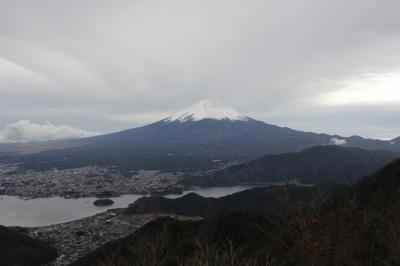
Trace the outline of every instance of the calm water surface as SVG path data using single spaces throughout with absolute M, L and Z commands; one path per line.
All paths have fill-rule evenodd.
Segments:
M 14 196 L 0 196 L 0 224 L 8 226 L 23 226 L 28 227 L 43 226 L 66 222 L 81 218 L 86 217 L 114 208 L 124 208 L 142 196 L 140 195 L 124 195 L 113 199 L 114 205 L 105 207 L 95 207 L 92 203 L 97 199 L 93 197 L 74 199 L 66 199 L 58 197 L 32 199 L 30 200 L 24 200 Z M 234 187 L 224 187 L 202 188 L 193 190 L 185 191 L 184 194 L 194 192 L 205 197 L 220 197 L 248 189 L 253 186 L 236 186 Z M 168 198 L 176 198 L 183 195 L 167 195 Z

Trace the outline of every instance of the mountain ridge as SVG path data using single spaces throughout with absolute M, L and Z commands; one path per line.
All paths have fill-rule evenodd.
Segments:
M 400 143 L 354 137 L 346 138 L 335 135 L 321 134 L 300 131 L 273 125 L 244 116 L 230 108 L 216 101 L 203 101 L 187 109 L 163 120 L 144 126 L 113 133 L 81 139 L 56 142 L 53 149 L 51 145 L 45 149 L 40 150 L 40 145 L 35 145 L 36 153 L 25 154 L 8 152 L 0 154 L 0 159 L 21 163 L 24 167 L 32 169 L 71 168 L 89 165 L 119 166 L 123 168 L 144 169 L 190 172 L 217 169 L 236 162 L 243 162 L 253 160 L 265 155 L 298 152 L 316 145 L 336 144 L 341 146 L 358 147 L 371 150 L 385 150 L 400 151 Z
M 178 198 L 172 199 L 159 196 L 141 197 L 125 209 L 125 214 L 130 215 L 134 215 L 148 213 L 156 213 L 177 214 L 187 216 L 193 216 L 210 217 L 224 213 L 244 211 L 253 211 L 264 212 L 272 214 L 281 214 L 292 208 L 300 206 L 308 206 L 317 201 L 330 196 L 347 188 L 347 186 L 338 185 L 308 186 L 284 185 L 274 185 L 270 186 L 253 188 L 218 198 L 203 197 L 194 193 L 190 193 Z
M 318 184 L 322 183 L 341 184 L 349 185 L 372 173 L 392 161 L 400 157 L 400 153 L 394 152 L 365 150 L 358 148 L 327 145 L 325 146 L 315 146 L 304 150 L 298 153 L 290 153 L 274 155 L 268 155 L 252 161 L 237 165 L 232 166 L 225 169 L 214 172 L 209 175 L 189 178 L 185 182 L 189 184 L 206 186 L 223 185 L 232 185 L 258 183 L 285 182 L 296 180 L 301 183 L 310 184 Z

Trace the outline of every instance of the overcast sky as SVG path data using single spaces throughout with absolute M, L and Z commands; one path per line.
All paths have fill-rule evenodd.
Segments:
M 45 131 L 60 132 L 59 126 L 67 127 L 72 132 L 85 136 L 99 132 L 109 132 L 138 126 L 161 119 L 204 98 L 215 98 L 244 114 L 263 121 L 302 130 L 379 138 L 391 138 L 400 135 L 400 1 L 396 0 L 286 0 L 242 0 L 162 1 L 146 0 L 108 1 L 0 0 L 0 141 L 12 140 L 16 131 L 19 138 L 24 138 L 24 130 L 40 129 L 41 139 L 46 138 Z

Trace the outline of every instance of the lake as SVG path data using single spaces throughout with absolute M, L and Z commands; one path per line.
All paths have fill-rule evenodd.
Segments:
M 20 226 L 29 227 L 44 226 L 66 222 L 94 215 L 105 211 L 109 209 L 120 208 L 125 208 L 143 195 L 124 195 L 119 197 L 113 198 L 114 204 L 110 206 L 102 207 L 98 207 L 91 204 L 97 199 L 94 197 L 71 199 L 65 199 L 60 197 L 42 198 L 24 200 L 15 196 L 0 196 L 0 224 L 7 226 Z M 185 191 L 184 194 L 193 192 L 206 197 L 213 197 L 217 198 L 255 187 L 253 186 L 235 186 L 233 187 L 222 187 L 202 188 Z M 169 198 L 176 198 L 183 195 L 165 195 Z

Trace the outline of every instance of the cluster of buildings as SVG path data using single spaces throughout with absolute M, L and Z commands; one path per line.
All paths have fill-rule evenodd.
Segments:
M 121 171 L 115 168 L 108 168 L 97 166 L 89 166 L 71 169 L 44 171 L 37 171 L 20 169 L 17 165 L 0 164 L 0 195 L 19 196 L 29 198 L 49 197 L 56 196 L 71 198 L 98 196 L 110 197 L 125 194 L 148 194 L 159 193 L 161 194 L 178 193 L 182 191 L 183 187 L 177 183 L 183 178 L 181 173 L 169 173 L 158 171 L 149 171 L 145 170 L 135 171 Z
M 52 244 L 58 251 L 59 255 L 58 259 L 54 262 L 54 266 L 60 266 L 67 265 L 86 254 L 94 250 L 107 242 L 121 238 L 129 235 L 148 222 L 158 217 L 166 216 L 157 214 L 129 215 L 124 215 L 122 209 L 114 209 L 86 218 L 81 219 L 66 223 L 42 227 L 30 228 L 28 232 L 32 237 L 44 240 Z M 173 215 L 173 217 L 181 219 L 189 219 Z

